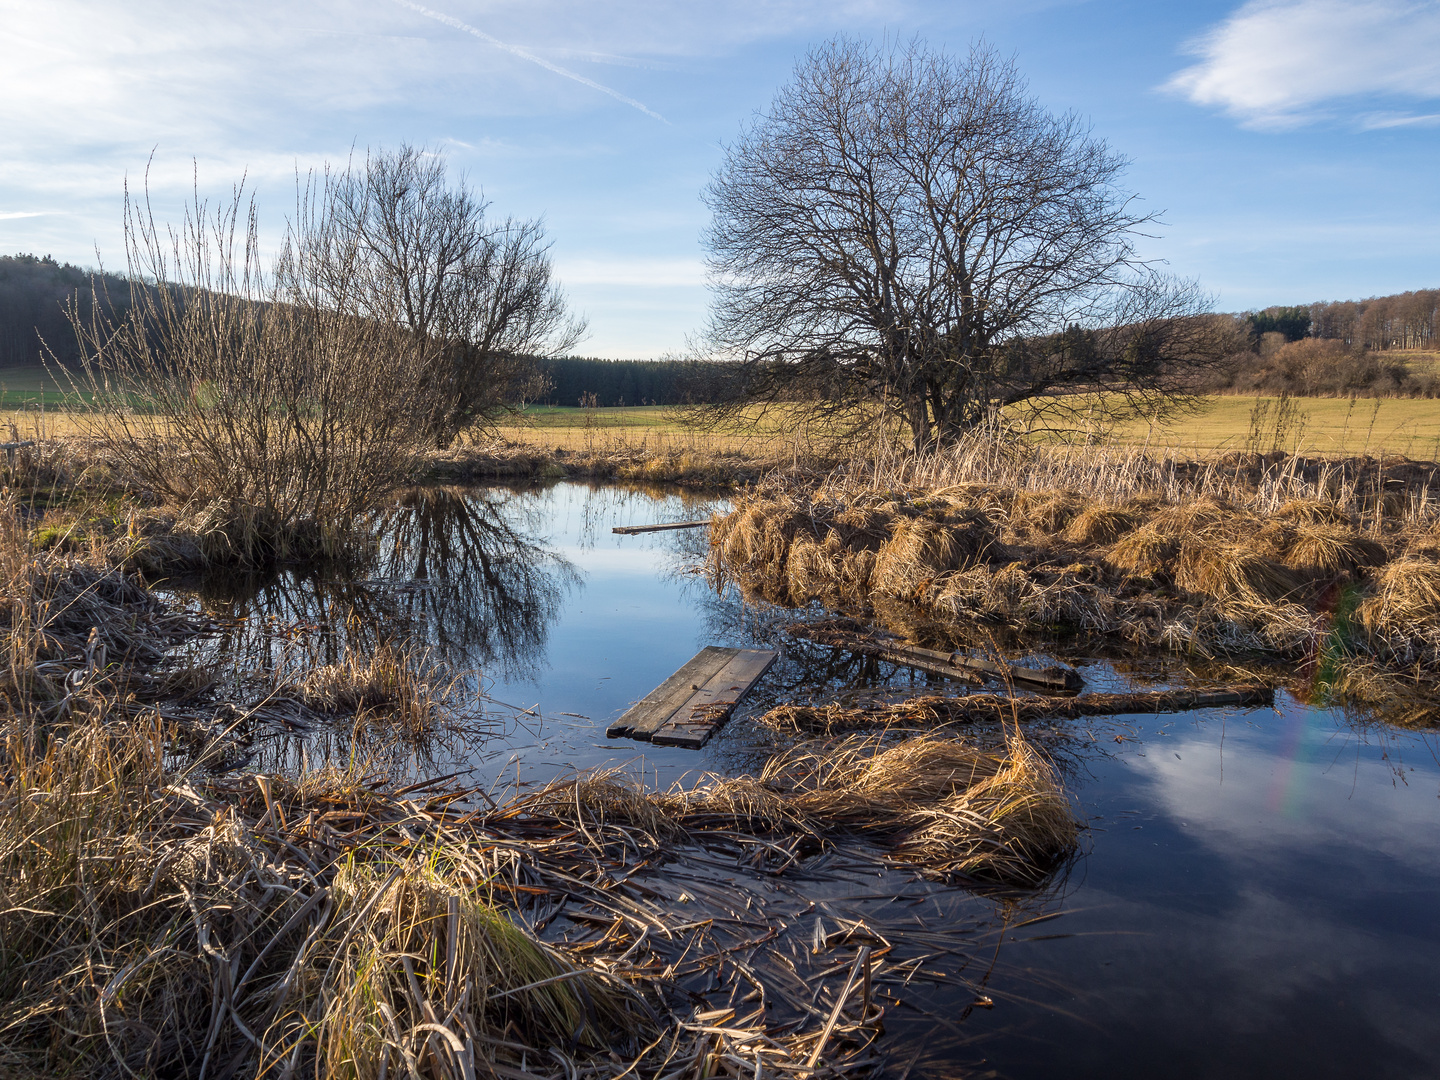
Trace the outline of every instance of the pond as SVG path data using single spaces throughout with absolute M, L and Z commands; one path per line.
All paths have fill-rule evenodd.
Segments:
M 964 926 L 976 945 L 968 973 L 939 971 L 892 1003 L 886 1020 L 894 1075 L 1028 1077 L 1403 1077 L 1440 1075 L 1440 740 L 1302 704 L 1281 691 L 1273 709 L 1069 720 L 1045 731 L 1085 829 L 1081 854 L 1049 888 L 1032 894 L 983 895 L 890 877 L 800 874 L 793 888 L 728 876 L 724 888 L 762 890 L 798 918 L 815 910 L 873 918 L 889 903 L 888 926 Z M 748 720 L 769 705 L 875 686 L 895 694 L 937 685 L 922 675 L 797 644 L 782 632 L 796 613 L 749 605 L 699 574 L 705 529 L 617 537 L 613 526 L 703 518 L 723 503 L 684 494 L 562 483 L 535 489 L 436 489 L 407 500 L 385 523 L 376 560 L 352 576 L 293 576 L 207 586 L 198 596 L 226 627 L 210 648 L 254 668 L 283 663 L 286 648 L 331 661 L 356 642 L 404 634 L 467 674 L 457 689 L 473 722 L 466 731 L 413 758 L 411 770 L 466 771 L 471 782 L 492 786 L 539 783 L 581 767 L 624 767 L 663 787 L 708 769 L 731 774 L 754 767 L 774 748 L 772 736 Z M 606 739 L 606 726 L 705 645 L 778 645 L 784 655 L 734 720 L 700 752 Z M 1081 667 L 1090 685 L 1125 686 L 1128 676 L 1097 660 Z M 347 752 L 314 739 L 305 753 Z

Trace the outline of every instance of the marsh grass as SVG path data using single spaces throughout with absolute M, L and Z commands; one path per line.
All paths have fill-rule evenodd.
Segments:
M 133 572 L 109 564 L 112 537 L 36 547 L 30 523 L 13 503 L 0 516 L 0 568 L 6 593 L 4 710 L 0 717 L 0 1073 L 21 1076 L 290 1076 L 470 1078 L 482 1075 L 693 1080 L 782 1072 L 834 1077 L 879 1075 L 881 1007 L 860 991 L 857 966 L 827 1024 L 799 999 L 781 1024 L 764 1002 L 748 1015 L 696 1007 L 712 974 L 734 999 L 747 978 L 765 994 L 759 909 L 734 943 L 685 902 L 662 907 L 631 881 L 637 849 L 660 868 L 684 848 L 723 850 L 763 862 L 787 839 L 827 847 L 860 835 L 876 873 L 898 865 L 932 877 L 1024 890 L 1047 884 L 1073 848 L 1075 823 L 1051 767 L 1018 738 L 990 751 L 960 740 L 846 741 L 783 753 L 754 777 L 716 778 L 701 790 L 656 792 L 609 774 L 588 774 L 507 796 L 377 774 L 359 752 L 341 767 L 301 767 L 288 775 L 238 773 L 216 738 L 290 694 L 313 712 L 346 717 L 403 744 L 451 712 L 449 671 L 398 641 L 347 651 L 329 665 L 300 647 L 259 705 L 231 702 L 237 676 L 183 662 L 173 647 L 206 629 L 193 615 L 169 611 Z M 875 984 L 907 985 L 915 971 L 882 955 L 872 965 Z M 545 933 L 561 910 L 580 932 Z
M 746 493 L 712 525 L 711 566 L 719 581 L 733 577 L 750 593 L 785 605 L 821 604 L 855 610 L 899 600 L 956 625 L 1001 629 L 1025 639 L 1181 652 L 1193 657 L 1313 660 L 1329 635 L 1329 596 L 1352 585 L 1363 595 L 1346 655 L 1354 662 L 1440 682 L 1440 615 L 1429 584 L 1440 561 L 1440 480 L 1435 467 L 1412 462 L 1312 461 L 1284 454 L 1241 456 L 1227 462 L 1188 462 L 1113 448 L 1038 447 L 998 431 L 980 432 L 945 454 L 856 462 L 818 478 L 776 476 Z
M 986 748 L 966 738 L 921 735 L 900 740 L 860 735 L 804 743 L 769 759 L 755 775 L 735 777 L 706 774 L 697 784 L 657 793 L 642 792 L 616 774 L 591 775 L 553 784 L 515 803 L 510 812 L 564 820 L 597 830 L 613 822 L 637 827 L 653 836 L 680 838 L 715 829 L 757 830 L 762 834 L 801 834 L 819 841 L 839 833 L 858 833 L 890 842 L 891 855 L 930 877 L 1018 885 L 1039 884 L 1074 850 L 1079 828 L 1052 765 L 1015 730 L 999 748 Z

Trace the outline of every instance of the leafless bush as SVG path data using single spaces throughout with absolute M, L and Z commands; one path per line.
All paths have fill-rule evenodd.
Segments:
M 351 243 L 349 281 L 330 280 L 321 292 L 310 259 L 325 220 L 312 188 L 302 194 L 301 212 L 289 230 L 281 254 L 267 271 L 259 247 L 255 204 L 240 192 L 218 207 L 196 197 L 178 230 L 155 224 L 148 196 L 126 199 L 126 249 L 130 297 L 113 318 L 98 306 L 72 312 L 72 322 L 87 355 L 74 387 L 93 400 L 92 408 L 74 411 L 79 424 L 103 446 L 112 466 L 153 495 L 183 508 L 195 526 L 244 559 L 256 559 L 310 545 L 334 545 L 360 513 L 413 471 L 425 429 L 425 407 L 414 391 L 424 372 L 414 337 L 385 321 L 361 318 L 332 300 L 341 292 L 358 288 L 359 260 Z

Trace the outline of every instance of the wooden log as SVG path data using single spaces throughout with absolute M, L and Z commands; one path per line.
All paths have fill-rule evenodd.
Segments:
M 1003 665 L 967 656 L 960 651 L 946 652 L 926 649 L 876 634 L 866 634 L 823 623 L 815 624 L 799 623 L 786 628 L 790 634 L 820 643 L 959 679 L 973 684 L 984 678 L 1005 679 L 1054 691 L 1067 692 L 1079 690 L 1084 684 L 1081 675 L 1072 668 L 1060 665 L 1039 669 Z
M 865 707 L 781 705 L 765 715 L 764 720 L 773 726 L 811 732 L 828 732 L 901 725 L 918 727 L 950 723 L 991 721 L 1024 722 L 1046 719 L 1073 719 L 1085 716 L 1134 714 L 1147 715 L 1220 707 L 1264 707 L 1273 705 L 1274 693 L 1271 687 L 1252 685 L 1203 690 L 1186 689 L 1125 693 L 1093 693 L 1070 697 L 1014 697 L 1003 694 L 974 694 L 950 697 L 930 696 L 913 698 L 895 704 Z
M 612 533 L 624 535 L 631 535 L 662 531 L 696 528 L 710 525 L 710 519 L 705 520 L 685 522 L 613 527 Z
M 608 737 L 630 737 L 646 741 L 702 686 L 711 678 L 722 671 L 741 649 L 707 646 L 653 691 L 634 705 L 607 729 Z
M 773 650 L 738 650 L 736 655 L 720 672 L 713 676 L 676 710 L 674 714 L 654 732 L 650 740 L 656 744 L 698 749 L 730 718 L 736 706 L 776 660 L 778 653 Z

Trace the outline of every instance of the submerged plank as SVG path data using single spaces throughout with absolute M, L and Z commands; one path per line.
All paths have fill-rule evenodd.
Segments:
M 613 527 L 611 533 L 626 535 L 663 531 L 696 528 L 710 525 L 710 519 L 686 522 Z
M 967 656 L 960 651 L 948 652 L 926 649 L 899 641 L 891 637 L 858 632 L 823 623 L 816 624 L 798 623 L 787 628 L 792 635 L 828 645 L 973 683 L 986 677 L 1022 683 L 1054 691 L 1076 691 L 1084 686 L 1083 678 L 1074 669 L 1061 665 L 1038 669 L 999 664 Z
M 734 648 L 707 646 L 653 691 L 634 705 L 607 729 L 608 737 L 628 737 L 646 740 L 692 696 L 698 688 L 720 672 L 741 650 Z
M 1274 688 L 1261 685 L 1245 685 L 1206 690 L 1182 689 L 1120 693 L 1096 692 L 1068 698 L 1044 696 L 1016 697 L 1004 694 L 974 694 L 949 697 L 919 697 L 888 705 L 858 707 L 781 705 L 766 714 L 765 721 L 775 726 L 813 733 L 891 726 L 922 727 L 942 724 L 993 721 L 1022 722 L 1110 715 L 1144 715 L 1223 707 L 1255 708 L 1274 705 Z
M 728 664 L 689 697 L 651 736 L 651 741 L 658 745 L 668 745 L 699 749 L 729 719 L 736 706 L 776 660 L 778 653 L 773 650 L 739 650 Z

